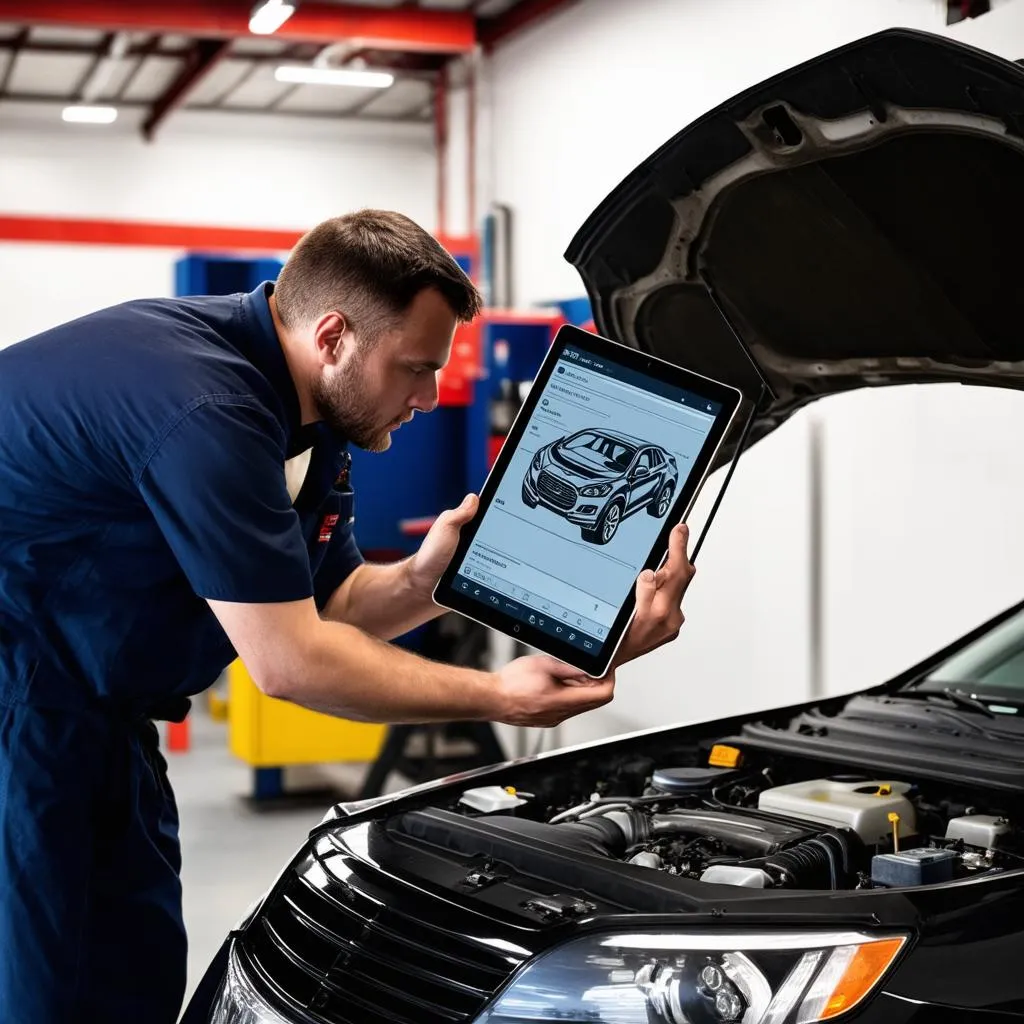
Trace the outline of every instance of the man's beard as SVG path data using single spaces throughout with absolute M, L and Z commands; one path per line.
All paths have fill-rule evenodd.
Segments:
M 379 418 L 380 413 L 373 403 L 367 400 L 360 376 L 360 365 L 354 358 L 350 363 L 344 376 L 319 377 L 314 380 L 312 396 L 320 417 L 331 429 L 359 448 L 373 452 L 387 451 L 391 443 L 389 424 L 381 424 Z

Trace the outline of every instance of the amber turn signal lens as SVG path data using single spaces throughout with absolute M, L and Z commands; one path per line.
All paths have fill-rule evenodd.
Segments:
M 892 938 L 850 946 L 841 946 L 834 950 L 804 999 L 798 1017 L 799 1024 L 830 1020 L 851 1010 L 871 992 L 891 966 L 905 943 L 904 938 Z

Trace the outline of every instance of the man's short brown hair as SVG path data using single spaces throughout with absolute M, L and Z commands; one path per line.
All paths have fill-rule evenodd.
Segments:
M 480 294 L 454 259 L 435 238 L 409 218 L 396 212 L 368 209 L 327 220 L 310 230 L 297 244 L 280 273 L 275 289 L 277 312 L 285 327 L 307 325 L 331 310 L 343 313 L 352 330 L 371 340 L 396 323 L 421 291 L 432 286 L 442 294 L 459 322 L 470 322 L 481 310 Z

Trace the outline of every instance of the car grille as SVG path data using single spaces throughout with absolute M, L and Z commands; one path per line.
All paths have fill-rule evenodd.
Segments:
M 348 876 L 345 881 L 327 873 L 315 855 L 300 870 L 292 874 L 245 937 L 239 952 L 248 970 L 286 1005 L 300 1007 L 310 1019 L 333 1024 L 454 1024 L 471 1021 L 479 1015 L 501 985 L 527 957 L 472 938 L 474 929 L 488 933 L 477 915 L 405 885 L 367 865 L 345 859 Z
M 573 486 L 559 479 L 546 471 L 542 471 L 539 476 L 537 487 L 541 496 L 558 507 L 567 510 L 573 508 L 577 499 L 577 491 Z

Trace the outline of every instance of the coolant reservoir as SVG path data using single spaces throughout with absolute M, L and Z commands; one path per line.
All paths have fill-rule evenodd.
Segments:
M 762 810 L 832 826 L 852 829 L 866 844 L 886 844 L 892 841 L 894 825 L 890 818 L 891 813 L 899 816 L 896 824 L 900 837 L 916 834 L 915 809 L 905 795 L 911 787 L 908 783 L 889 780 L 853 781 L 823 779 L 809 781 L 768 789 L 760 794 L 758 807 Z

